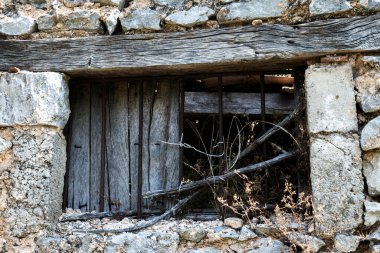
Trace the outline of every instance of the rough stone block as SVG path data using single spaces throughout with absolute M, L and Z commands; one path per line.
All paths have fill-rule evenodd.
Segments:
M 311 15 L 318 15 L 325 14 L 338 13 L 350 10 L 352 7 L 347 0 L 312 0 L 310 4 L 309 8 Z
M 363 173 L 366 179 L 367 184 L 368 188 L 368 194 L 371 196 L 379 196 L 380 194 L 380 153 L 368 153 L 364 155 L 363 162 Z
M 365 151 L 373 150 L 374 149 L 380 148 L 380 116 L 377 117 L 368 122 L 362 130 L 361 137 L 361 148 Z
M 340 252 L 355 252 L 361 240 L 361 238 L 360 236 L 350 235 L 341 234 L 337 234 L 334 239 L 334 243 L 335 249 L 336 249 Z
M 19 17 L 11 18 L 7 17 L 2 19 L 0 19 L 0 34 L 6 35 L 13 36 L 23 35 L 30 34 L 36 31 L 37 27 L 35 20 L 30 17 L 22 16 L 17 16 Z
M 224 23 L 244 21 L 250 21 L 256 19 L 266 18 L 277 17 L 281 16 L 286 9 L 288 5 L 287 0 L 268 0 L 264 1 L 258 0 L 249 0 L 251 1 L 233 3 L 221 8 L 221 9 L 217 15 L 217 18 L 220 23 Z
M 307 111 L 308 129 L 310 133 L 329 132 L 349 132 L 358 130 L 356 106 L 353 79 L 353 75 L 351 65 L 347 64 L 342 65 L 315 65 L 311 66 L 306 70 L 305 77 L 305 84 L 307 107 Z
M 360 0 L 359 3 L 363 6 L 370 10 L 380 10 L 380 0 Z
M 13 164 L 13 168 L 7 173 L 10 187 L 8 188 L 7 208 L 4 213 L 5 223 L 8 228 L 8 232 L 13 236 L 20 237 L 24 237 L 32 233 L 36 233 L 57 221 L 62 209 L 62 196 L 66 163 L 66 143 L 62 135 L 58 130 L 47 127 L 22 127 L 13 130 L 12 148 L 14 159 Z
M 83 30 L 91 32 L 96 32 L 103 31 L 100 20 L 100 15 L 98 12 L 90 10 L 78 10 L 80 11 L 75 11 L 70 13 L 66 16 L 61 16 L 61 21 L 64 26 L 67 30 Z
M 187 27 L 191 27 L 199 25 L 206 23 L 206 21 L 208 21 L 211 16 L 215 15 L 215 11 L 207 7 L 201 7 L 197 6 L 185 11 L 181 11 L 174 13 L 165 18 L 166 23 L 179 25 Z
M 138 9 L 134 11 L 130 12 L 126 14 L 122 13 L 119 17 L 123 31 L 136 30 L 161 30 L 161 18 L 158 12 L 147 8 L 145 9 Z
M 109 35 L 113 34 L 113 33 L 116 29 L 118 22 L 118 18 L 120 14 L 120 11 L 117 9 L 113 9 L 103 14 L 101 19 L 105 24 Z
M 367 113 L 375 112 L 380 110 L 380 72 L 375 70 L 366 72 L 362 75 L 355 78 L 355 86 L 358 92 L 357 95 L 357 100 L 363 111 Z M 367 60 L 366 62 L 370 62 L 374 64 L 378 65 L 378 62 L 372 61 Z
M 289 236 L 288 236 L 291 241 L 296 243 L 298 246 L 302 248 L 304 252 L 310 252 L 310 253 L 314 252 L 318 252 L 322 247 L 326 245 L 324 241 L 316 237 L 315 237 L 308 235 L 303 234 L 298 232 L 291 232 Z
M 380 221 L 380 203 L 368 201 L 365 201 L 364 206 L 365 204 L 365 213 L 364 220 L 365 220 L 364 224 L 367 226 L 371 226 L 377 222 Z
M 0 137 L 0 155 L 4 152 L 12 147 L 12 143 L 11 142 L 4 139 Z
M 83 30 L 89 32 L 103 32 L 102 25 L 100 19 L 101 17 L 99 13 L 93 10 L 80 10 L 74 11 L 66 14 L 52 15 L 47 14 L 40 16 L 37 20 L 38 30 L 48 32 L 52 31 L 62 31 L 79 30 Z
M 124 0 L 90 0 L 90 1 L 95 3 L 99 3 L 103 6 L 116 6 L 120 9 L 124 8 L 125 6 L 126 1 Z
M 155 4 L 169 7 L 178 9 L 182 9 L 184 7 L 185 1 L 186 0 L 153 0 Z
M 311 138 L 310 151 L 310 172 L 315 218 L 318 224 L 317 228 L 320 233 L 329 235 L 335 232 L 350 230 L 362 223 L 363 206 L 364 198 L 364 184 L 362 176 L 362 169 L 361 152 L 357 135 L 339 134 L 329 134 Z
M 22 72 L 13 74 L 7 73 L 0 74 L 0 126 L 29 125 L 48 125 L 63 128 L 67 121 L 70 113 L 69 107 L 68 88 L 67 82 L 61 74 L 49 72 L 38 73 Z

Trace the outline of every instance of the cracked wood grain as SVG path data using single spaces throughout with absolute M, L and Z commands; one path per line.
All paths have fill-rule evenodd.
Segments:
M 63 72 L 73 76 L 120 76 L 179 75 L 195 73 L 230 72 L 259 70 L 282 69 L 305 64 L 305 60 L 330 54 L 337 54 L 377 52 L 380 50 L 380 14 L 366 17 L 359 17 L 319 21 L 296 25 L 267 24 L 259 26 L 248 26 L 236 28 L 227 28 L 170 33 L 164 33 L 133 35 L 105 36 L 65 39 L 50 39 L 30 41 L 6 40 L 0 41 L 0 70 L 5 71 L 12 67 L 18 67 L 23 70 L 36 71 L 52 71 Z

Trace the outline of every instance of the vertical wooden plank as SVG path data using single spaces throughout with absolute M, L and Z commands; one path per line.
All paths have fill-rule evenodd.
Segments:
M 138 128 L 139 130 L 138 121 L 138 86 L 141 82 L 135 81 L 134 82 L 130 82 L 128 92 L 128 106 L 129 138 L 129 156 L 130 158 L 129 163 L 130 167 L 131 199 L 131 209 L 137 212 L 137 200 L 138 184 L 137 186 L 138 178 Z
M 90 163 L 90 89 L 90 82 L 85 82 L 74 86 L 72 92 L 77 93 L 74 97 L 72 119 L 73 120 L 70 151 L 69 178 L 69 191 L 68 196 L 70 208 L 79 209 L 83 211 L 89 211 L 89 207 Z
M 157 85 L 151 118 L 151 123 L 149 141 L 149 162 L 150 181 L 149 190 L 155 190 L 164 189 L 168 187 L 173 187 L 178 185 L 179 177 L 179 147 L 175 145 L 171 145 L 166 143 L 179 143 L 179 89 L 180 87 L 178 81 L 164 80 L 160 80 Z M 169 205 L 165 204 L 166 209 Z
M 180 84 L 178 80 L 170 80 L 170 92 L 168 96 L 170 100 L 170 107 L 168 111 L 170 116 L 168 122 L 168 133 L 167 142 L 172 143 L 179 143 L 181 138 L 179 129 L 180 123 L 179 113 L 180 107 L 179 103 L 180 91 Z M 181 179 L 179 178 L 180 174 L 180 168 L 179 164 L 180 154 L 180 147 L 172 145 L 167 145 L 166 150 L 165 168 L 166 178 L 165 185 L 165 189 L 175 187 L 179 184 Z
M 91 89 L 91 121 L 90 138 L 91 142 L 90 155 L 90 160 L 91 164 L 90 169 L 90 202 L 89 206 L 91 212 L 94 210 L 99 211 L 99 195 L 101 186 L 100 183 L 101 161 L 101 145 L 102 117 L 102 86 L 98 83 L 93 83 Z
M 129 210 L 131 206 L 130 203 L 130 196 L 129 181 L 130 183 L 129 167 L 128 122 L 128 87 L 127 82 L 116 82 L 108 84 L 109 92 L 108 100 L 109 110 L 109 130 L 108 128 L 109 135 L 107 141 L 107 158 L 110 201 L 111 211 L 123 210 Z

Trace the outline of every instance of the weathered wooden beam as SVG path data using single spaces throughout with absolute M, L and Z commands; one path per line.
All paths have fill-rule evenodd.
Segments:
M 259 115 L 261 112 L 261 98 L 259 93 L 223 93 L 223 114 L 248 114 Z M 185 113 L 194 114 L 214 114 L 218 113 L 218 92 L 185 92 Z M 294 107 L 294 97 L 288 94 L 274 93 L 268 93 L 266 96 L 266 113 L 271 114 L 288 114 L 292 112 Z
M 30 41 L 10 40 L 0 40 L 0 70 L 5 71 L 15 66 L 23 70 L 38 71 L 55 71 L 64 72 L 73 76 L 106 75 L 120 76 L 179 75 L 195 73 L 206 73 L 248 71 L 267 69 L 285 69 L 304 64 L 306 60 L 316 57 L 332 54 L 378 52 L 380 48 L 380 14 L 366 17 L 359 17 L 319 21 L 296 25 L 265 24 L 258 26 L 247 26 L 236 28 L 228 28 L 190 31 L 173 33 L 164 33 L 133 35 L 107 36 L 67 39 L 50 39 Z

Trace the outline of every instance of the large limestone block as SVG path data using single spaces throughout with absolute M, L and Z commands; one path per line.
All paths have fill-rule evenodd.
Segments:
M 264 1 L 260 0 L 250 0 L 248 1 L 238 2 L 229 4 L 228 6 L 222 7 L 218 14 L 217 13 L 217 18 L 220 23 L 224 23 L 244 21 L 249 21 L 255 19 L 277 17 L 281 16 L 287 8 L 288 4 L 287 0 L 268 0 Z
M 363 164 L 363 173 L 366 179 L 367 184 L 368 188 L 368 194 L 372 196 L 379 196 L 380 194 L 380 153 L 378 152 L 376 153 L 369 153 L 364 155 Z
M 361 148 L 365 151 L 367 151 L 380 148 L 380 116 L 378 116 L 367 123 L 363 129 L 361 135 Z
M 62 74 L 49 72 L 39 73 L 22 72 L 16 73 L 17 74 L 5 73 L 0 74 L 0 126 L 29 125 L 48 125 L 63 128 L 67 121 L 70 113 L 69 107 L 68 88 L 67 82 Z
M 335 66 L 333 65 L 315 65 L 311 66 L 306 70 L 305 79 L 305 84 L 307 107 L 307 111 L 308 129 L 310 133 L 329 132 L 349 132 L 358 130 L 356 105 L 354 89 L 352 67 L 348 64 Z
M 346 0 L 312 0 L 310 4 L 309 8 L 311 15 L 317 15 L 334 13 L 338 13 L 350 10 L 352 7 L 348 1 Z
M 362 169 L 361 152 L 357 135 L 339 134 L 329 134 L 311 138 L 310 151 L 310 171 L 313 199 L 313 205 L 318 226 L 318 230 L 323 234 L 329 234 L 341 231 L 350 230 L 362 223 L 363 206 L 364 198 L 364 184 L 362 176 Z
M 37 26 L 36 25 L 35 20 L 30 17 L 23 16 L 19 16 L 14 18 L 7 17 L 0 19 L 0 34 L 13 36 L 30 34 L 36 31 Z
M 30 234 L 35 233 L 57 222 L 62 210 L 62 198 L 65 170 L 66 172 L 66 143 L 63 136 L 59 130 L 48 127 L 19 127 L 13 130 L 12 147 L 14 160 L 12 169 L 8 172 L 7 177 L 10 182 L 9 195 L 7 201 L 8 208 L 4 211 L 4 217 L 5 223 L 8 227 L 7 231 L 13 236 L 20 237 L 24 237 Z

